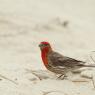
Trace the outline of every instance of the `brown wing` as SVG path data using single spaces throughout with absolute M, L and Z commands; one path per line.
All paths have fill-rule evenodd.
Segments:
M 82 64 L 86 62 L 81 61 L 71 58 L 64 56 L 63 56 L 60 54 L 56 52 L 51 52 L 53 53 L 50 53 L 48 57 L 51 62 L 53 66 L 58 66 L 69 67 L 80 66 L 84 66 L 84 64 Z

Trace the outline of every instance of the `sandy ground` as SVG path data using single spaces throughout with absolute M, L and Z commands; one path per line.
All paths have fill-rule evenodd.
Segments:
M 38 47 L 38 44 L 42 41 L 49 41 L 54 49 L 64 55 L 85 61 L 89 64 L 94 64 L 90 57 L 91 55 L 95 60 L 95 53 L 90 52 L 95 50 L 95 0 L 0 0 L 0 95 L 95 95 L 95 90 L 93 84 L 95 77 L 94 79 L 94 74 L 95 70 L 93 69 L 87 69 L 81 72 L 80 74 L 71 76 L 68 80 L 57 80 L 55 76 L 49 72 L 45 71 L 44 72 L 45 68 L 42 63 L 40 56 L 40 51 Z M 34 74 L 32 70 L 37 70 Z M 83 76 L 87 77 L 89 78 L 83 78 Z M 93 76 L 93 83 L 92 80 L 92 74 Z M 42 80 L 40 80 L 39 76 L 40 76 Z M 77 81 L 82 81 L 80 82 L 75 82 Z

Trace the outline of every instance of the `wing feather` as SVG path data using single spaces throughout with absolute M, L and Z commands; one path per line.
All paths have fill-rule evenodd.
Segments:
M 56 52 L 51 52 L 53 53 L 50 53 L 48 57 L 51 62 L 53 66 L 60 66 L 67 67 L 80 66 L 84 66 L 83 62 L 84 63 L 86 62 L 81 61 L 68 57 L 62 55 Z

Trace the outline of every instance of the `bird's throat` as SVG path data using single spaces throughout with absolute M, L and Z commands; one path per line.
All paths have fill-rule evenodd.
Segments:
M 48 62 L 47 56 L 49 52 L 49 48 L 44 48 L 41 52 L 41 54 L 42 60 L 45 66 L 49 63 Z

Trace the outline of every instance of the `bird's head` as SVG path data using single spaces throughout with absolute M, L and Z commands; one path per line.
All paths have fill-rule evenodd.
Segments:
M 39 46 L 42 52 L 44 50 L 48 52 L 52 50 L 50 45 L 49 42 L 46 42 L 44 41 L 40 43 Z
M 40 43 L 39 46 L 41 51 L 41 55 L 43 62 L 45 65 L 48 64 L 47 56 L 52 50 L 51 46 L 50 46 L 49 42 L 46 42 L 44 41 Z

